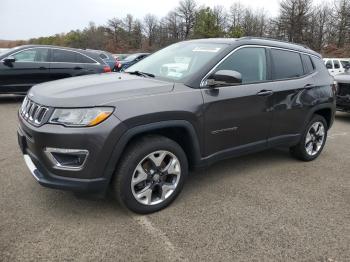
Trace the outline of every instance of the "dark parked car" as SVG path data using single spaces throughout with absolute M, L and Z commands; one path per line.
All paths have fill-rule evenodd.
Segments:
M 335 110 L 335 86 L 319 54 L 305 47 L 283 42 L 251 38 L 235 39 L 212 39 L 188 41 L 174 44 L 152 55 L 131 67 L 125 73 L 94 75 L 61 80 L 39 85 L 32 88 L 19 111 L 18 141 L 26 163 L 35 179 L 44 186 L 75 191 L 104 192 L 111 186 L 121 204 L 138 213 L 154 212 L 170 204 L 180 192 L 190 169 L 204 167 L 219 160 L 279 146 L 289 147 L 293 156 L 305 161 L 311 161 L 319 156 L 327 140 L 327 133 L 333 122 Z
M 129 67 L 135 64 L 150 55 L 148 54 L 150 53 L 139 53 L 135 54 L 132 54 L 128 56 L 123 60 L 119 60 L 117 61 L 117 65 L 116 72 L 123 71 Z
M 0 93 L 25 94 L 33 85 L 49 81 L 75 76 L 107 72 L 111 71 L 110 67 L 100 58 L 98 54 L 84 50 L 52 46 L 34 45 L 27 45 L 12 49 L 0 55 Z
M 110 67 L 112 71 L 116 71 L 115 70 L 117 66 L 117 61 L 113 54 L 112 54 L 108 52 L 99 50 L 87 49 L 88 51 L 97 53 L 100 58 Z
M 345 71 L 344 73 L 336 75 L 334 78 L 337 84 L 337 100 L 336 104 L 337 106 L 337 110 L 341 111 L 350 112 L 350 64 L 346 64 L 345 66 L 344 64 Z

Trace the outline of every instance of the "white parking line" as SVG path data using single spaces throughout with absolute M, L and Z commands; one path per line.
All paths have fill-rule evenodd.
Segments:
M 134 221 L 144 228 L 150 235 L 152 235 L 153 239 L 158 239 L 160 243 L 162 243 L 164 246 L 166 250 L 169 255 L 169 260 L 172 261 L 189 261 L 182 253 L 182 252 L 178 250 L 177 251 L 175 247 L 169 239 L 164 232 L 163 232 L 158 228 L 154 227 L 152 223 L 147 217 L 130 214 L 130 215 Z

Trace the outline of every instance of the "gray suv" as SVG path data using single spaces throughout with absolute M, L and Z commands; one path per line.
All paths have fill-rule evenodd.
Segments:
M 77 77 L 36 85 L 30 90 L 19 111 L 18 141 L 26 163 L 35 179 L 42 185 L 53 188 L 104 194 L 110 187 L 121 204 L 138 213 L 149 213 L 162 209 L 171 203 L 181 191 L 190 170 L 206 167 L 216 161 L 278 146 L 289 147 L 293 156 L 305 161 L 313 160 L 319 156 L 326 142 L 327 132 L 332 125 L 335 111 L 335 86 L 319 54 L 303 46 L 272 40 L 253 38 L 215 39 L 195 40 L 177 43 L 155 53 L 129 68 L 125 72 Z

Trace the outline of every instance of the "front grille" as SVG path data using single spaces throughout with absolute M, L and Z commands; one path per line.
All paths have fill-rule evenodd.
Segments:
M 338 86 L 338 95 L 341 96 L 345 96 L 350 95 L 350 84 L 339 83 Z
M 49 108 L 40 105 L 32 101 L 26 97 L 24 100 L 20 109 L 20 113 L 23 118 L 28 122 L 33 125 L 38 126 L 42 124 L 48 111 L 49 111 Z

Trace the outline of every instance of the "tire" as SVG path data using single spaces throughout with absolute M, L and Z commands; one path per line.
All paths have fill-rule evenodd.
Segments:
M 181 191 L 188 174 L 188 163 L 186 155 L 182 148 L 174 141 L 165 137 L 152 135 L 148 135 L 138 139 L 130 144 L 127 148 L 116 170 L 112 183 L 113 193 L 115 197 L 121 205 L 136 213 L 145 214 L 158 211 L 168 206 L 178 195 Z
M 303 161 L 311 161 L 317 158 L 321 153 L 324 147 L 327 138 L 328 126 L 325 118 L 320 115 L 314 115 L 310 122 L 306 127 L 302 135 L 300 142 L 296 145 L 290 148 L 291 155 L 296 158 Z M 323 138 L 321 138 L 322 134 L 322 128 L 323 130 Z M 320 130 L 318 131 L 314 129 Z

